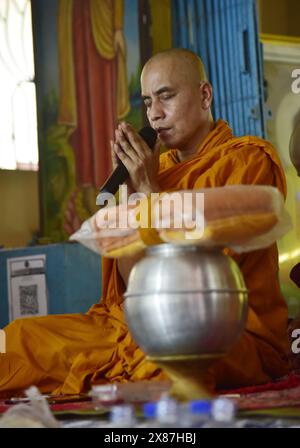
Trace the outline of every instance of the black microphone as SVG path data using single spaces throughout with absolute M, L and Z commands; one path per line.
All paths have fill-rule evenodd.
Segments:
M 121 160 L 119 158 L 118 165 L 110 176 L 102 186 L 97 197 L 96 201 L 96 205 L 102 205 L 102 202 L 100 198 L 102 194 L 106 193 L 110 193 L 114 195 L 118 190 L 120 185 L 124 183 L 129 176 L 129 172 Z M 145 141 L 149 147 L 149 148 L 153 150 L 156 142 L 157 134 L 155 130 L 149 126 L 145 126 L 138 133 Z

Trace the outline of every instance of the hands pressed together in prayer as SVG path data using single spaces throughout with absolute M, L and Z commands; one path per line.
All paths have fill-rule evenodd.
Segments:
M 118 158 L 123 162 L 129 173 L 130 177 L 125 183 L 128 189 L 128 194 L 138 192 L 147 194 L 153 192 L 160 192 L 157 179 L 159 167 L 160 144 L 158 140 L 153 151 L 152 151 L 142 137 L 135 131 L 133 127 L 126 123 L 122 122 L 115 131 L 115 142 L 111 141 L 111 149 L 113 170 L 118 166 Z M 118 269 L 126 287 L 132 266 L 141 258 L 141 253 L 136 256 L 129 258 L 121 258 L 117 260 Z
M 114 170 L 118 163 L 118 158 L 123 162 L 129 173 L 130 179 L 126 182 L 129 190 L 128 193 L 139 192 L 147 194 L 153 192 L 160 192 L 157 179 L 159 167 L 160 144 L 158 140 L 153 151 L 152 151 L 142 137 L 136 132 L 132 126 L 127 123 L 121 122 L 115 132 L 115 142 L 111 142 L 112 162 Z

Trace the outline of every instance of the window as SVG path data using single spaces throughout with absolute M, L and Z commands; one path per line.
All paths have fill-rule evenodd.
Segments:
M 0 0 L 0 119 L 0 169 L 21 169 L 38 170 L 38 162 L 37 121 L 36 104 L 36 96 L 34 78 L 33 42 L 32 33 L 31 10 L 30 0 Z

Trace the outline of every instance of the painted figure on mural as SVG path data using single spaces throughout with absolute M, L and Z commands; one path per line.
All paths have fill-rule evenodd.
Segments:
M 69 126 L 72 130 L 70 141 L 74 149 L 76 169 L 76 188 L 71 194 L 66 207 L 64 219 L 64 228 L 68 235 L 76 230 L 83 220 L 87 219 L 96 209 L 95 202 L 96 192 L 111 171 L 110 140 L 114 140 L 114 131 L 117 121 L 122 119 L 128 114 L 130 107 L 128 92 L 126 65 L 126 46 L 123 30 L 124 0 L 60 0 L 58 12 L 58 38 L 60 77 L 60 98 L 58 123 Z

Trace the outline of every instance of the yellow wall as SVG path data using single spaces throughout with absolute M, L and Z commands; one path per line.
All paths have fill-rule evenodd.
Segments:
M 153 54 L 168 49 L 172 47 L 172 28 L 171 5 L 171 0 L 150 0 L 151 19 L 152 50 Z
M 38 191 L 38 173 L 30 171 L 20 171 L 0 170 L 0 226 L 0 245 L 4 245 L 6 248 L 13 247 L 21 247 L 27 245 L 32 238 L 33 232 L 37 232 L 39 228 L 39 214 Z
M 300 36 L 300 0 L 258 0 L 258 5 L 260 29 L 261 33 L 291 36 Z

